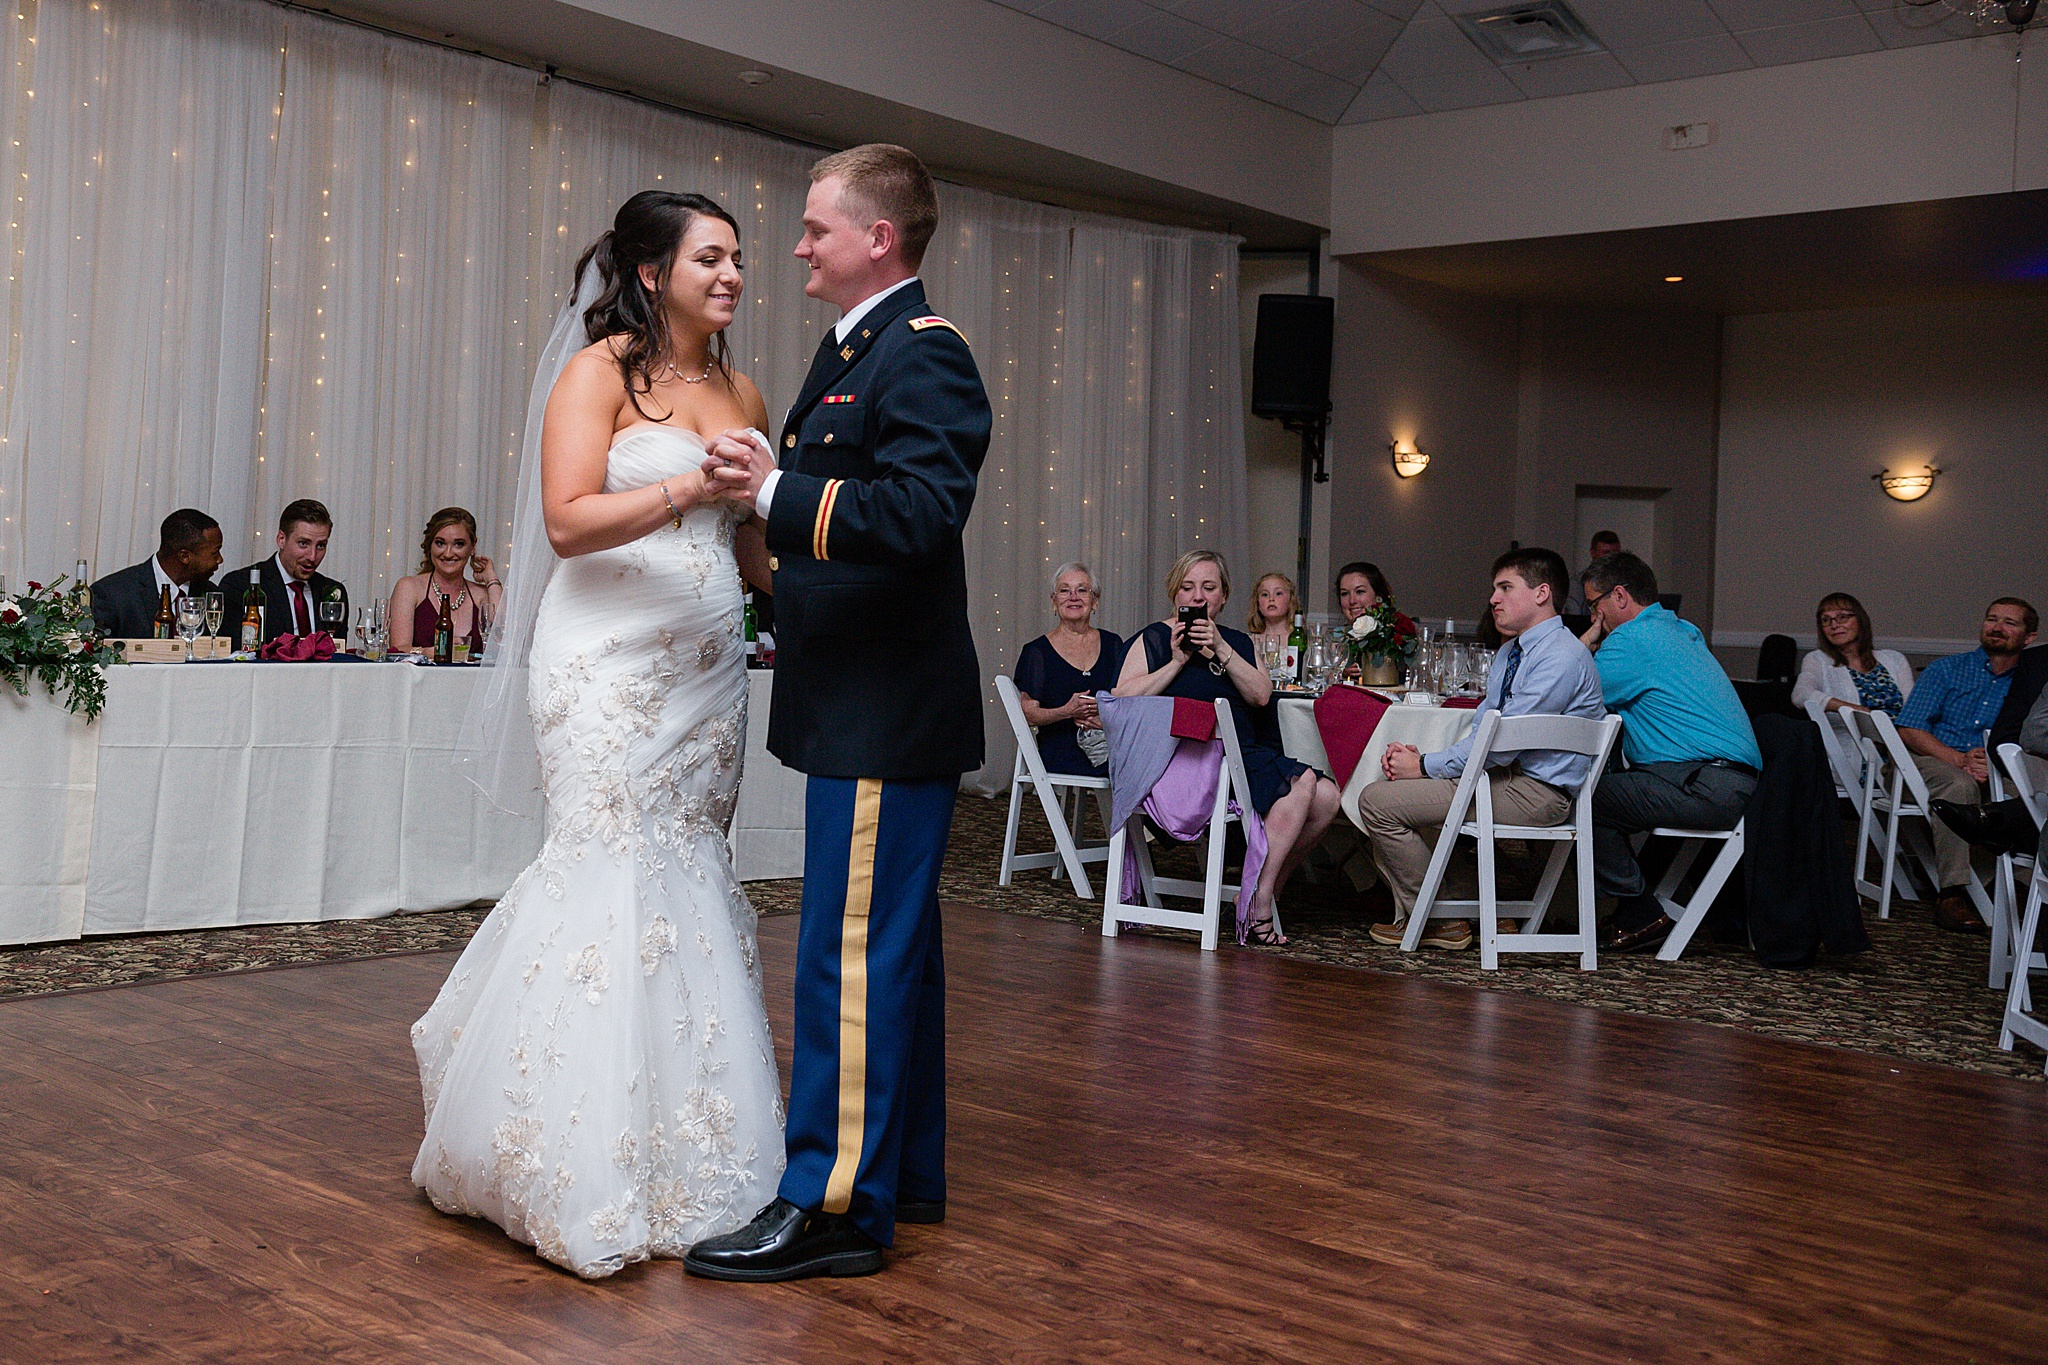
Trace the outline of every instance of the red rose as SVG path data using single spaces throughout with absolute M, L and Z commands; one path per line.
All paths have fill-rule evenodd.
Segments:
M 27 585 L 31 592 L 39 592 L 44 588 L 42 583 L 30 580 Z
M 1397 636 L 1404 638 L 1412 637 L 1418 632 L 1415 622 L 1404 614 L 1397 611 L 1395 615 L 1395 628 Z

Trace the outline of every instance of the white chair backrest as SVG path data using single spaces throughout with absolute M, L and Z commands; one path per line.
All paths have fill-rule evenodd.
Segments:
M 2006 772 L 2010 775 L 2015 792 L 2037 825 L 2048 824 L 2048 759 L 2028 753 L 2017 744 L 2008 742 L 1999 747 L 1998 753 Z
M 994 684 L 1017 744 L 1017 755 L 1012 780 L 1027 773 L 1035 780 L 1043 784 L 1048 775 L 1037 747 L 1035 734 L 1022 712 L 1020 695 L 1012 679 L 1005 675 L 995 675 Z
M 1930 795 L 1924 779 L 1890 716 L 1883 711 L 1857 711 L 1848 713 L 1861 734 L 1873 740 L 1879 753 L 1892 765 L 1914 804 L 1924 811 L 1929 807 Z
M 1808 699 L 1803 707 L 1822 735 L 1825 750 L 1838 787 L 1860 806 L 1863 783 L 1862 764 L 1851 733 L 1845 723 L 1827 710 L 1828 697 L 1823 694 Z
M 1229 704 L 1226 700 L 1219 699 L 1214 703 L 1218 718 L 1218 732 L 1223 742 L 1225 762 L 1232 787 L 1249 810 L 1251 790 L 1244 764 L 1242 751 Z
M 1546 715 L 1504 716 L 1491 709 L 1480 719 L 1450 812 L 1462 821 L 1468 797 L 1476 804 L 1481 827 L 1492 826 L 1491 787 L 1481 780 L 1489 756 L 1496 751 L 1552 750 L 1583 754 L 1592 760 L 1586 779 L 1574 799 L 1574 823 L 1586 839 L 1591 837 L 1591 799 L 1621 731 L 1622 719 L 1613 713 L 1601 719 Z

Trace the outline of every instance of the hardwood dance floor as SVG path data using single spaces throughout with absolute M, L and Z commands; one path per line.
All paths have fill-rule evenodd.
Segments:
M 422 1120 L 407 1032 L 453 960 L 444 953 L 297 968 L 0 1003 L 0 1357 L 8 1361 L 1252 1361 L 1994 1361 L 2048 1357 L 2048 1097 L 2040 1086 L 1710 1028 L 1139 937 L 1111 943 L 1066 924 L 962 910 L 948 917 L 953 1182 L 949 1224 L 902 1230 L 891 1267 L 877 1278 L 764 1287 L 703 1283 L 660 1261 L 593 1285 L 547 1267 L 488 1226 L 436 1215 L 406 1182 Z M 776 1036 L 787 1038 L 794 918 L 762 922 Z

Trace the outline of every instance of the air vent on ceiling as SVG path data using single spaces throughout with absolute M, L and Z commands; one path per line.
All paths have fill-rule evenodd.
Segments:
M 1455 15 L 1456 21 L 1487 56 L 1500 65 L 1516 65 L 1538 60 L 1601 52 L 1604 48 L 1563 0 L 1532 0 L 1491 10 Z

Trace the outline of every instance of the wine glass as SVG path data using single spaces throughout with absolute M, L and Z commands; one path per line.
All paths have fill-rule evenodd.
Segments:
M 204 608 L 206 632 L 210 637 L 217 637 L 220 633 L 220 628 L 224 612 L 224 593 L 220 591 L 209 591 L 204 596 Z
M 331 636 L 346 639 L 347 608 L 343 602 L 335 600 L 319 602 L 317 615 L 320 628 Z
M 205 620 L 205 609 L 203 599 L 191 596 L 179 598 L 176 608 L 175 622 L 178 635 L 186 643 L 185 662 L 194 660 L 194 643 Z

